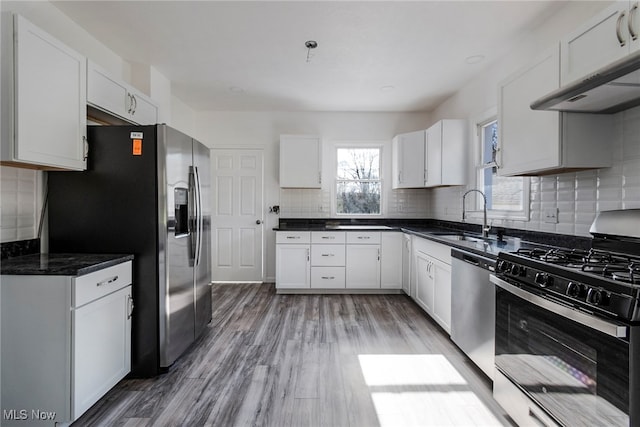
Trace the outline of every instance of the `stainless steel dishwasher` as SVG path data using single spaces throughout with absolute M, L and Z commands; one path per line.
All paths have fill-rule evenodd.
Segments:
M 451 338 L 464 353 L 493 381 L 494 375 L 495 311 L 495 291 L 494 286 L 489 279 L 490 272 L 495 271 L 496 260 L 454 248 L 451 251 L 452 258 L 451 295 L 452 303 Z

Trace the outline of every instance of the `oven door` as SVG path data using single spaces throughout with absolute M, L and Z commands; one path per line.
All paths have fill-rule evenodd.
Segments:
M 532 293 L 492 275 L 490 281 L 496 285 L 496 317 L 495 358 L 496 368 L 561 426 L 629 426 L 629 350 L 628 329 L 626 325 L 613 323 L 563 305 Z

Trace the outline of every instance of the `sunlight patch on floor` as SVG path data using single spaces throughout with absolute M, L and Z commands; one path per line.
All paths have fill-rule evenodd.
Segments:
M 444 355 L 433 354 L 425 355 L 358 355 L 365 382 L 369 387 L 379 422 L 381 427 L 404 426 L 499 426 L 503 425 L 470 389 L 466 381 Z
M 466 381 L 448 361 L 445 356 L 438 354 L 370 354 L 358 356 L 361 367 L 367 386 L 412 385 L 467 385 Z

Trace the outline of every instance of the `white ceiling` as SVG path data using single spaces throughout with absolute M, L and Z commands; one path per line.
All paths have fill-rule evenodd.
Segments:
M 562 6 L 562 1 L 506 1 L 225 1 L 54 1 L 58 8 L 127 61 L 150 64 L 172 81 L 172 91 L 180 99 L 197 110 L 362 111 L 430 111 L 474 76 L 513 47 L 516 42 Z M 306 40 L 315 40 L 319 45 L 308 63 Z M 465 58 L 484 54 L 485 60 L 475 64 L 466 64 Z

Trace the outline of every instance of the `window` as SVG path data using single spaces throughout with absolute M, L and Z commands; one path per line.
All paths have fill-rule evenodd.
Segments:
M 529 179 L 521 177 L 502 177 L 497 174 L 498 162 L 497 158 L 498 148 L 498 124 L 496 118 L 493 116 L 478 123 L 478 134 L 480 157 L 478 168 L 478 188 L 482 189 L 487 199 L 487 208 L 492 218 L 499 218 L 528 219 L 529 209 Z
M 381 215 L 380 148 L 368 148 L 337 148 L 336 202 L 336 213 L 340 215 Z

